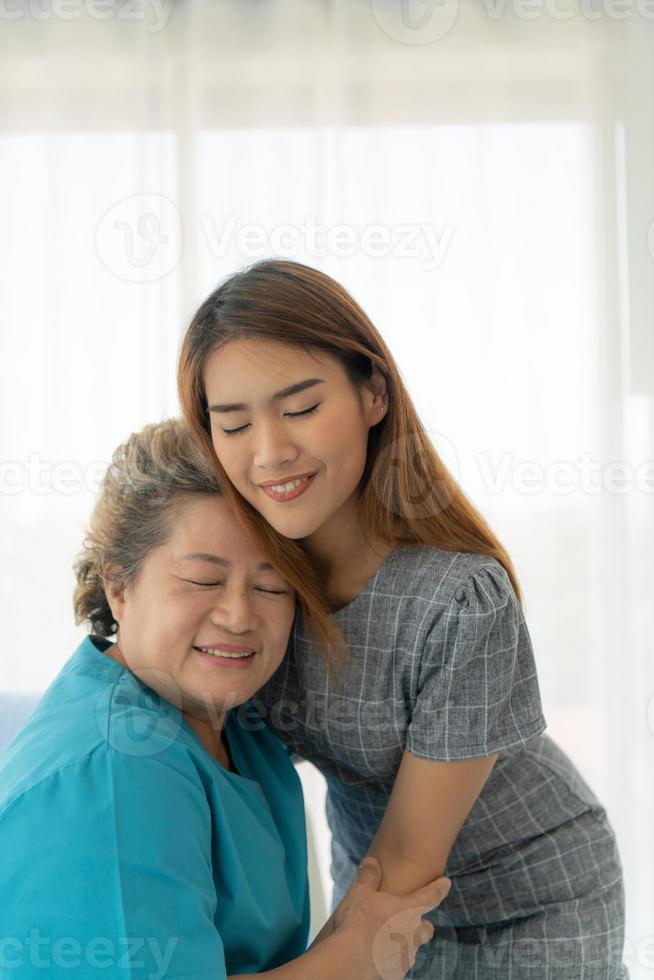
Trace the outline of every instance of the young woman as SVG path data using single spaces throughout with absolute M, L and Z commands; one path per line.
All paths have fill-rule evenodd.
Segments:
M 339 902 L 366 853 L 380 859 L 384 887 L 400 895 L 446 871 L 453 883 L 448 897 L 430 919 L 439 926 L 432 941 L 420 949 L 412 976 L 536 980 L 615 980 L 623 976 L 624 898 L 620 856 L 605 809 L 563 752 L 546 734 L 534 659 L 515 572 L 506 551 L 445 468 L 421 424 L 388 348 L 361 308 L 341 286 L 325 274 L 295 262 L 268 259 L 228 278 L 199 307 L 184 338 L 177 375 L 182 408 L 240 521 L 298 592 L 300 605 L 285 660 L 259 694 L 271 729 L 295 752 L 316 764 L 327 779 L 335 906 Z
M 292 980 L 376 980 L 381 964 L 388 980 L 401 980 L 414 960 L 416 944 L 434 933 L 420 917 L 446 895 L 449 882 L 443 878 L 406 899 L 379 892 L 380 868 L 365 866 L 331 927 L 306 951 L 309 915 L 304 812 L 301 785 L 288 754 L 254 711 L 249 698 L 281 664 L 296 606 L 294 591 L 240 528 L 184 424 L 170 420 L 132 435 L 116 452 L 103 483 L 76 572 L 75 617 L 93 628 L 60 672 L 19 734 L 0 759 L 0 976 L 9 978 L 112 977 L 217 980 L 253 975 Z

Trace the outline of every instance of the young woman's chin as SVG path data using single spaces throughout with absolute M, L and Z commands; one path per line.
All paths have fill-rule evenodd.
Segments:
M 275 501 L 264 495 L 262 491 L 250 496 L 249 501 L 253 506 L 276 532 L 286 538 L 297 540 L 307 539 L 324 528 L 355 512 L 357 507 L 359 482 L 363 472 L 350 476 L 342 482 L 342 486 L 330 486 L 327 491 L 324 486 L 310 487 L 304 496 L 290 501 Z
M 289 515 L 270 513 L 261 511 L 262 515 L 279 535 L 292 540 L 301 540 L 310 536 L 319 529 L 324 522 L 321 518 L 311 514 L 307 515 Z
M 276 501 L 271 499 L 260 490 L 254 493 L 248 493 L 246 498 L 249 502 L 276 532 L 287 538 L 298 540 L 306 537 L 315 532 L 330 516 L 330 507 L 325 514 L 325 509 L 316 499 L 281 501 Z

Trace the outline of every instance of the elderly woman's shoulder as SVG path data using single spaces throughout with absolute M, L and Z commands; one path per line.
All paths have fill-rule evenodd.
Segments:
M 127 780 L 144 778 L 146 770 L 155 771 L 157 778 L 167 778 L 165 770 L 175 771 L 202 790 L 202 782 L 189 752 L 192 744 L 183 728 L 181 713 L 128 671 L 108 658 L 94 662 L 82 644 L 53 681 L 23 727 L 0 757 L 0 816 L 31 791 L 45 793 L 56 783 L 63 784 L 72 795 L 76 784 L 83 793 L 86 784 L 97 783 L 110 793 L 112 780 L 117 777 Z

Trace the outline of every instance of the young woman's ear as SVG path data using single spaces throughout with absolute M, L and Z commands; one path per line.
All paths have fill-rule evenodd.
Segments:
M 112 566 L 107 566 L 103 574 L 103 584 L 106 598 L 112 613 L 113 618 L 118 622 L 122 619 L 125 605 L 125 589 L 116 574 L 117 570 Z
M 371 377 L 365 384 L 366 394 L 366 401 L 368 413 L 368 421 L 371 426 L 376 424 L 382 420 L 386 414 L 388 403 L 388 388 L 386 379 L 376 366 L 373 366 Z

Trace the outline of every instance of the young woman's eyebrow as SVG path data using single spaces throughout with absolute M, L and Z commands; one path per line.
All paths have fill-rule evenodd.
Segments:
M 195 561 L 199 560 L 209 562 L 226 568 L 231 567 L 232 563 L 228 560 L 219 556 L 209 553 L 204 553 L 200 552 L 186 555 L 182 557 L 182 561 Z M 273 566 L 267 562 L 261 562 L 255 566 L 255 571 L 274 571 Z
M 285 398 L 321 383 L 324 383 L 324 379 L 316 378 L 309 378 L 294 384 L 272 395 L 270 400 L 279 400 Z M 216 404 L 209 406 L 208 411 L 224 413 L 247 410 L 249 406 L 245 403 L 230 403 L 226 404 Z

